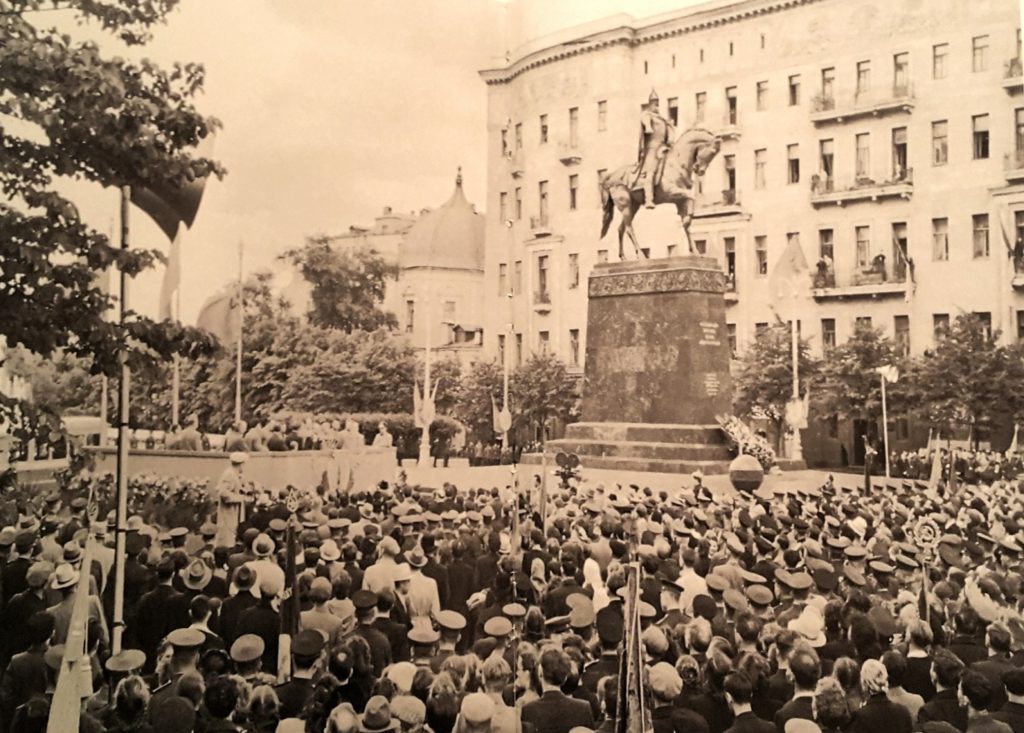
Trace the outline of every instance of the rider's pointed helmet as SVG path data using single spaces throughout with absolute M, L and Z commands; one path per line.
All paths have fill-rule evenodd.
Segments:
M 652 88 L 651 92 L 649 96 L 648 103 L 659 103 L 659 98 L 656 91 Z

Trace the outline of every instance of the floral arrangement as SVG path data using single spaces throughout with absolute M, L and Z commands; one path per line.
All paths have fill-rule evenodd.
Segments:
M 735 416 L 731 415 L 720 415 L 715 417 L 722 431 L 725 433 L 731 449 L 738 454 L 748 454 L 756 458 L 766 473 L 776 464 L 776 455 L 774 450 L 766 439 L 752 431 L 745 423 Z
M 207 480 L 153 475 L 136 475 L 128 479 L 128 515 L 141 515 L 147 523 L 163 527 L 183 526 L 194 529 L 203 523 L 213 510 L 214 506 Z M 110 472 L 101 474 L 80 474 L 66 479 L 62 486 L 62 498 L 67 502 L 74 496 L 92 496 L 98 508 L 98 518 L 103 519 L 108 513 L 116 508 L 116 478 Z

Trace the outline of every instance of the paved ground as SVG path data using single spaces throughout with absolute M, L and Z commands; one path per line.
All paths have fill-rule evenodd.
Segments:
M 447 481 L 459 486 L 498 486 L 511 484 L 512 476 L 509 466 L 486 466 L 469 468 L 425 468 L 412 467 L 405 469 L 410 483 L 428 486 L 438 486 Z M 602 483 L 606 486 L 636 484 L 670 492 L 675 488 L 692 485 L 693 481 L 688 475 L 645 473 L 599 469 L 584 469 L 583 474 L 584 481 L 589 484 Z M 760 492 L 771 492 L 778 486 L 795 488 L 799 486 L 808 487 L 821 485 L 828 475 L 828 471 L 802 470 L 767 475 Z M 734 493 L 727 475 L 706 476 L 704 483 L 714 491 L 726 495 Z M 859 475 L 835 473 L 834 478 L 837 485 L 859 486 L 863 479 Z M 532 483 L 533 476 L 540 473 L 539 466 L 520 466 L 518 474 L 521 483 Z M 549 486 L 557 485 L 558 479 L 550 473 L 553 467 L 548 467 Z

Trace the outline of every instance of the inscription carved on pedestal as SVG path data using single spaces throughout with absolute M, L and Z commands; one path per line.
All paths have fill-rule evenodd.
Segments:
M 710 397 L 716 397 L 719 393 L 721 383 L 717 373 L 709 373 L 705 375 L 703 382 L 706 394 Z
M 701 329 L 702 336 L 698 344 L 704 346 L 720 346 L 721 344 L 718 335 L 718 325 L 715 323 L 701 321 L 699 325 Z
M 723 293 L 725 289 L 725 277 L 722 271 L 694 269 L 666 270 L 592 275 L 589 280 L 589 296 L 593 298 L 631 294 L 689 291 L 715 293 Z

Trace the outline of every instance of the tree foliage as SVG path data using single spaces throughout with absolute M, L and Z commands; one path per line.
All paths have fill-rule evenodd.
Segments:
M 494 438 L 492 400 L 500 409 L 503 389 L 503 368 L 495 361 L 486 362 L 482 361 L 474 364 L 463 376 L 459 383 L 452 408 L 452 414 L 467 427 L 467 431 L 477 440 L 488 443 Z
M 991 332 L 975 314 L 965 314 L 958 317 L 934 348 L 920 359 L 914 382 L 916 404 L 920 405 L 918 413 L 936 427 L 968 427 L 987 426 L 1001 416 L 1021 417 L 1024 406 L 1024 367 L 1020 358 L 1024 355 L 1019 346 L 1000 346 L 998 332 Z
M 780 441 L 785 427 L 786 406 L 793 398 L 792 339 L 790 325 L 779 321 L 769 327 L 759 334 L 752 345 L 741 355 L 738 372 L 734 381 L 734 407 L 739 415 L 764 417 L 770 420 Z M 814 380 L 820 365 L 810 352 L 809 341 L 800 338 L 798 353 L 799 386 L 801 396 L 806 394 L 809 384 Z
M 579 398 L 576 379 L 568 373 L 566 365 L 552 354 L 534 354 L 511 376 L 511 408 L 516 426 L 525 426 L 531 434 L 536 428 L 545 428 L 554 420 L 569 422 L 575 419 L 578 409 Z
M 812 398 L 815 410 L 822 417 L 873 420 L 881 417 L 881 387 L 880 376 L 875 370 L 880 366 L 895 365 L 900 369 L 902 380 L 887 386 L 887 408 L 894 412 L 899 409 L 902 395 L 906 392 L 907 374 L 906 360 L 900 356 L 895 343 L 880 330 L 864 324 L 857 324 L 850 339 L 830 350 L 821 365 L 820 373 L 812 386 Z
M 398 273 L 397 265 L 389 263 L 374 250 L 342 250 L 332 247 L 327 236 L 308 237 L 303 247 L 286 251 L 281 258 L 294 264 L 312 287 L 310 321 L 320 327 L 340 329 L 348 333 L 397 327 L 396 316 L 381 309 L 387 281 L 396 278 Z
M 203 176 L 221 176 L 225 171 L 212 160 L 194 157 L 189 150 L 220 125 L 215 118 L 202 116 L 192 102 L 204 84 L 204 68 L 195 64 L 176 64 L 168 71 L 145 59 L 135 63 L 120 57 L 104 57 L 94 41 L 79 41 L 43 24 L 47 15 L 33 12 L 49 5 L 36 0 L 7 0 L 0 4 L 0 130 L 3 141 L 0 172 L 0 334 L 9 346 L 20 346 L 43 357 L 82 358 L 90 373 L 114 376 L 119 370 L 119 354 L 126 349 L 132 368 L 179 353 L 193 360 L 214 348 L 210 337 L 199 330 L 168 322 L 159 323 L 129 310 L 122 325 L 103 319 L 114 301 L 96 284 L 99 273 L 120 269 L 132 278 L 162 258 L 157 251 L 139 248 L 123 251 L 81 219 L 76 205 L 57 190 L 62 179 L 78 179 L 117 189 L 124 186 L 174 187 Z M 98 21 L 102 28 L 129 45 L 146 42 L 151 26 L 163 21 L 178 1 L 81 0 L 68 5 L 81 19 Z M 28 408 L 5 399 L 2 406 L 9 418 Z

